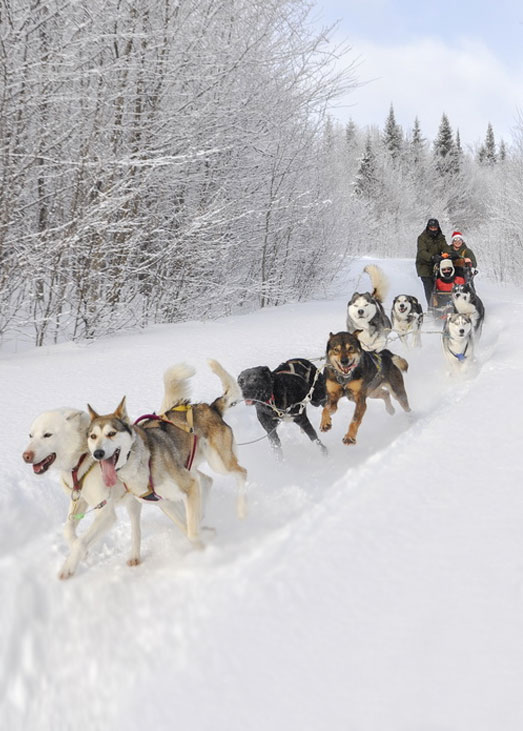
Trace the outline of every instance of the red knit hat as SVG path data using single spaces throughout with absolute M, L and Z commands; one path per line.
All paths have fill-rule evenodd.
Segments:
M 463 237 L 460 231 L 454 231 L 452 234 L 452 240 L 456 239 L 454 238 L 459 238 L 463 241 Z

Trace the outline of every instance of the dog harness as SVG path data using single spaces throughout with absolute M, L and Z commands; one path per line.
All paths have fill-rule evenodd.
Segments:
M 468 349 L 469 343 L 468 341 L 467 344 L 463 352 L 464 353 L 455 353 L 449 348 L 448 347 L 448 352 L 453 356 L 460 362 L 466 360 L 468 356 L 467 357 L 466 353 Z M 448 334 L 446 337 L 449 338 Z
M 71 489 L 64 479 L 62 481 L 63 485 L 69 490 L 71 490 L 71 494 L 70 498 L 74 505 L 74 510 L 69 516 L 69 520 L 80 520 L 85 517 L 85 515 L 93 510 L 100 509 L 107 504 L 107 500 L 103 500 L 98 504 L 89 510 L 82 513 L 78 512 L 78 503 L 84 480 L 94 466 L 94 461 L 81 478 L 77 477 L 81 466 L 88 454 L 84 453 L 80 457 L 76 466 L 72 469 L 71 474 L 73 485 Z
M 298 413 L 291 416 L 297 416 L 303 413 L 307 405 L 310 401 L 320 373 L 319 369 L 315 368 L 315 372 L 310 389 L 302 401 L 292 404 L 283 410 L 276 407 L 274 394 L 272 394 L 269 400 L 263 403 L 271 408 L 276 414 L 278 418 L 283 419 L 290 415 L 290 410 L 296 407 L 299 407 Z M 313 369 L 304 365 L 300 360 L 290 360 L 285 363 L 285 368 L 278 367 L 274 372 L 278 374 L 291 375 L 299 378 L 309 384 L 311 375 Z M 304 371 L 304 373 L 300 373 L 296 370 L 299 365 Z
M 192 406 L 189 402 L 172 407 L 169 411 L 176 411 L 185 412 L 186 416 L 186 425 L 176 423 L 168 419 L 164 414 L 158 415 L 154 413 L 141 416 L 133 423 L 136 425 L 143 421 L 151 420 L 158 422 L 167 423 L 180 429 L 192 435 L 191 447 L 186 462 L 185 466 L 187 470 L 191 469 L 195 456 L 198 438 L 194 431 L 194 423 Z M 152 477 L 151 460 L 149 458 L 149 473 L 148 488 L 147 492 L 137 497 L 150 502 L 155 502 L 163 499 L 155 491 Z M 125 489 L 128 489 L 124 482 Z

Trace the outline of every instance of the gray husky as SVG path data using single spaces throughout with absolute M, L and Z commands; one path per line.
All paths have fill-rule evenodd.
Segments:
M 455 312 L 447 315 L 442 333 L 442 345 L 444 354 L 452 374 L 464 374 L 469 371 L 474 361 L 474 342 L 473 327 L 471 319 L 467 314 Z
M 180 527 L 194 545 L 200 545 L 199 529 L 202 512 L 202 492 L 207 492 L 213 480 L 196 468 L 204 459 L 217 472 L 235 474 L 238 490 L 237 510 L 241 518 L 245 512 L 245 495 L 246 471 L 237 461 L 232 430 L 223 420 L 224 411 L 242 398 L 236 380 L 215 361 L 209 361 L 210 367 L 221 379 L 225 392 L 210 405 L 203 403 L 191 404 L 186 400 L 188 379 L 194 374 L 194 370 L 183 363 L 172 367 L 164 375 L 165 393 L 161 416 L 151 415 L 139 423 L 131 423 L 127 414 L 124 397 L 113 413 L 101 416 L 89 405 L 91 420 L 88 432 L 88 445 L 93 458 L 99 462 L 105 484 L 111 486 L 119 479 L 134 496 L 142 500 L 155 502 L 174 523 Z M 181 501 L 185 509 L 184 513 L 179 510 Z

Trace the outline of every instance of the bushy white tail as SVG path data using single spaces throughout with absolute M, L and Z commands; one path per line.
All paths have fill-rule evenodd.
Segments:
M 224 393 L 213 402 L 212 406 L 222 414 L 235 403 L 242 399 L 241 391 L 235 378 L 230 374 L 215 360 L 209 358 L 208 364 L 211 369 L 221 380 L 224 391 Z
M 364 271 L 369 275 L 373 289 L 372 296 L 382 303 L 383 303 L 387 295 L 389 287 L 389 282 L 384 272 L 376 265 L 370 264 L 364 267 Z
M 195 373 L 194 368 L 184 363 L 180 363 L 169 367 L 165 372 L 163 377 L 164 383 L 164 395 L 160 409 L 160 413 L 164 413 L 175 404 L 188 399 L 190 395 L 190 387 L 189 380 Z

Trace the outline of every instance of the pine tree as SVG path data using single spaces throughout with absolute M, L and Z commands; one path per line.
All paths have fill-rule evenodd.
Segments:
M 376 193 L 378 185 L 377 168 L 377 163 L 375 154 L 372 148 L 370 133 L 367 137 L 364 151 L 354 181 L 354 191 L 357 195 L 371 198 Z
M 357 129 L 356 125 L 352 119 L 350 119 L 346 126 L 345 131 L 345 136 L 346 142 L 349 148 L 353 148 L 357 143 Z
M 450 124 L 446 114 L 443 113 L 437 136 L 433 143 L 434 151 L 434 159 L 436 170 L 443 176 L 452 174 L 455 163 L 455 159 L 456 146 L 454 141 Z
M 454 160 L 455 168 L 455 173 L 461 171 L 462 163 L 464 155 L 461 143 L 459 131 L 458 129 L 456 132 L 455 144 L 455 148 L 451 151 L 450 156 Z
M 494 135 L 492 126 L 489 121 L 487 129 L 484 146 L 485 149 L 484 164 L 491 166 L 497 162 L 496 148 Z
M 501 139 L 499 146 L 499 159 L 502 163 L 506 158 L 506 148 L 505 143 L 503 139 Z
M 483 143 L 478 149 L 476 155 L 476 159 L 477 163 L 481 165 L 484 163 L 486 155 L 486 151 L 485 146 Z
M 423 138 L 421 131 L 420 123 L 418 117 L 415 117 L 414 124 L 412 134 L 412 144 L 418 147 L 422 147 L 425 142 L 425 138 Z
M 409 158 L 414 166 L 416 166 L 423 160 L 426 141 L 422 134 L 419 119 L 416 117 L 414 121 L 414 125 L 412 131 L 412 138 L 409 145 L 410 149 L 410 153 Z
M 403 140 L 402 131 L 400 126 L 396 122 L 392 103 L 385 125 L 383 136 L 383 141 L 385 146 L 388 150 L 393 158 L 396 159 L 401 151 Z

